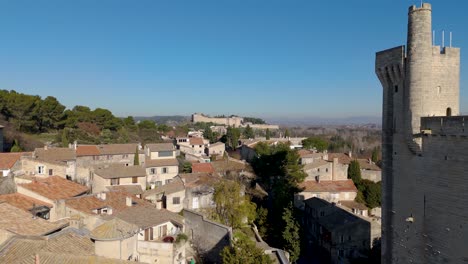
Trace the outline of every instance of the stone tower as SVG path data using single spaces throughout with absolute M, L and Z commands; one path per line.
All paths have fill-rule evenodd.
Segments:
M 394 48 L 376 53 L 376 73 L 383 87 L 382 151 L 383 167 L 383 189 L 382 202 L 383 210 L 382 237 L 383 263 L 461 263 L 468 260 L 468 251 L 462 249 L 462 245 L 468 248 L 468 193 L 468 177 L 464 176 L 468 168 L 468 129 L 465 133 L 465 117 L 459 116 L 460 51 L 458 48 L 434 46 L 432 42 L 432 9 L 430 4 L 425 3 L 420 7 L 410 6 L 408 16 L 408 32 L 407 45 Z M 450 207 L 462 201 L 466 204 L 457 208 Z M 467 226 L 459 225 L 463 221 Z

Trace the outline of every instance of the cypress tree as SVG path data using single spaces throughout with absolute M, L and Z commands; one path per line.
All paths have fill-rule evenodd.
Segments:
M 134 158 L 134 164 L 135 166 L 140 164 L 139 159 L 139 149 L 137 145 Z

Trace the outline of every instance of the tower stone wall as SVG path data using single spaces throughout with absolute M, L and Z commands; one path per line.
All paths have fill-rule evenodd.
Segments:
M 431 22 L 432 7 L 426 3 L 420 7 L 410 6 L 408 17 L 408 42 L 406 47 L 402 46 L 376 53 L 376 73 L 383 87 L 382 152 L 383 165 L 382 170 L 383 193 L 382 198 L 382 259 L 383 263 L 468 263 L 468 173 L 468 129 L 465 133 L 465 119 L 468 126 L 468 117 L 459 116 L 459 96 L 460 52 L 459 48 L 433 46 Z

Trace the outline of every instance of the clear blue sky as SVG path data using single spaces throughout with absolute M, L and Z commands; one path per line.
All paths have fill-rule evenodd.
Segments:
M 264 117 L 293 116 L 297 117 L 312 116 L 332 117 L 353 116 L 376 116 L 381 114 L 382 89 L 374 73 L 375 52 L 403 44 L 406 40 L 407 8 L 413 4 L 421 4 L 416 0 L 346 0 L 324 1 L 298 0 L 184 0 L 126 0 L 50 0 L 44 1 L 0 0 L 0 88 L 44 96 L 53 95 L 68 107 L 79 105 L 108 108 L 118 116 L 185 114 L 193 113 L 254 115 Z M 454 32 L 454 46 L 462 47 L 461 111 L 468 112 L 468 61 L 465 55 L 468 50 L 467 16 L 468 0 L 433 0 L 433 27 L 438 32 L 443 29 Z

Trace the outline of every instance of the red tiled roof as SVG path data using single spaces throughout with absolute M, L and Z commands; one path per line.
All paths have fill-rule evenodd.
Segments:
M 65 179 L 58 176 L 52 176 L 42 179 L 37 179 L 30 183 L 24 184 L 19 184 L 18 186 L 22 187 L 52 200 L 57 200 L 64 199 L 77 196 L 85 193 L 89 190 L 87 187 L 71 181 Z
M 31 209 L 35 206 L 45 206 L 51 208 L 54 206 L 51 204 L 45 203 L 41 201 L 27 196 L 19 193 L 14 193 L 12 194 L 6 194 L 0 195 L 0 202 L 5 202 L 13 206 L 21 209 L 25 211 L 29 211 Z
M 195 163 L 193 164 L 192 165 L 192 173 L 214 173 L 215 171 L 215 170 L 211 163 Z
M 201 138 L 193 137 L 189 139 L 190 143 L 190 145 L 204 145 L 203 139 Z
M 303 189 L 303 192 L 357 192 L 357 189 L 351 179 L 347 179 L 349 180 L 339 181 L 323 181 L 319 182 L 313 181 L 306 181 L 302 183 L 299 184 L 299 187 Z
M 65 202 L 66 206 L 87 214 L 94 214 L 93 210 L 106 207 L 111 207 L 113 214 L 115 214 L 126 209 L 127 207 L 126 202 L 126 198 L 128 197 L 132 198 L 133 203 L 132 206 L 147 206 L 152 204 L 142 199 L 139 199 L 130 194 L 123 191 L 111 191 L 109 192 L 105 192 L 105 199 L 101 199 L 97 197 L 97 194 L 78 197 L 67 199 Z
M 328 153 L 328 159 L 329 161 L 333 161 L 334 158 L 338 158 L 338 162 L 342 164 L 350 164 L 352 160 L 352 159 L 348 154 L 342 153 Z
M 100 155 L 100 152 L 96 145 L 78 145 L 76 149 L 76 155 L 79 156 L 95 156 Z
M 300 157 L 304 157 L 305 156 L 313 153 L 313 152 L 308 150 L 302 149 L 297 151 L 299 152 L 298 153 Z
M 380 167 L 379 167 L 374 163 L 366 159 L 359 159 L 357 160 L 360 166 L 360 169 L 376 171 L 381 171 Z
M 15 164 L 21 157 L 22 156 L 31 155 L 31 152 L 27 152 L 21 153 L 23 152 L 20 152 L 16 153 L 0 153 L 0 169 L 4 170 L 5 169 L 11 169 Z

